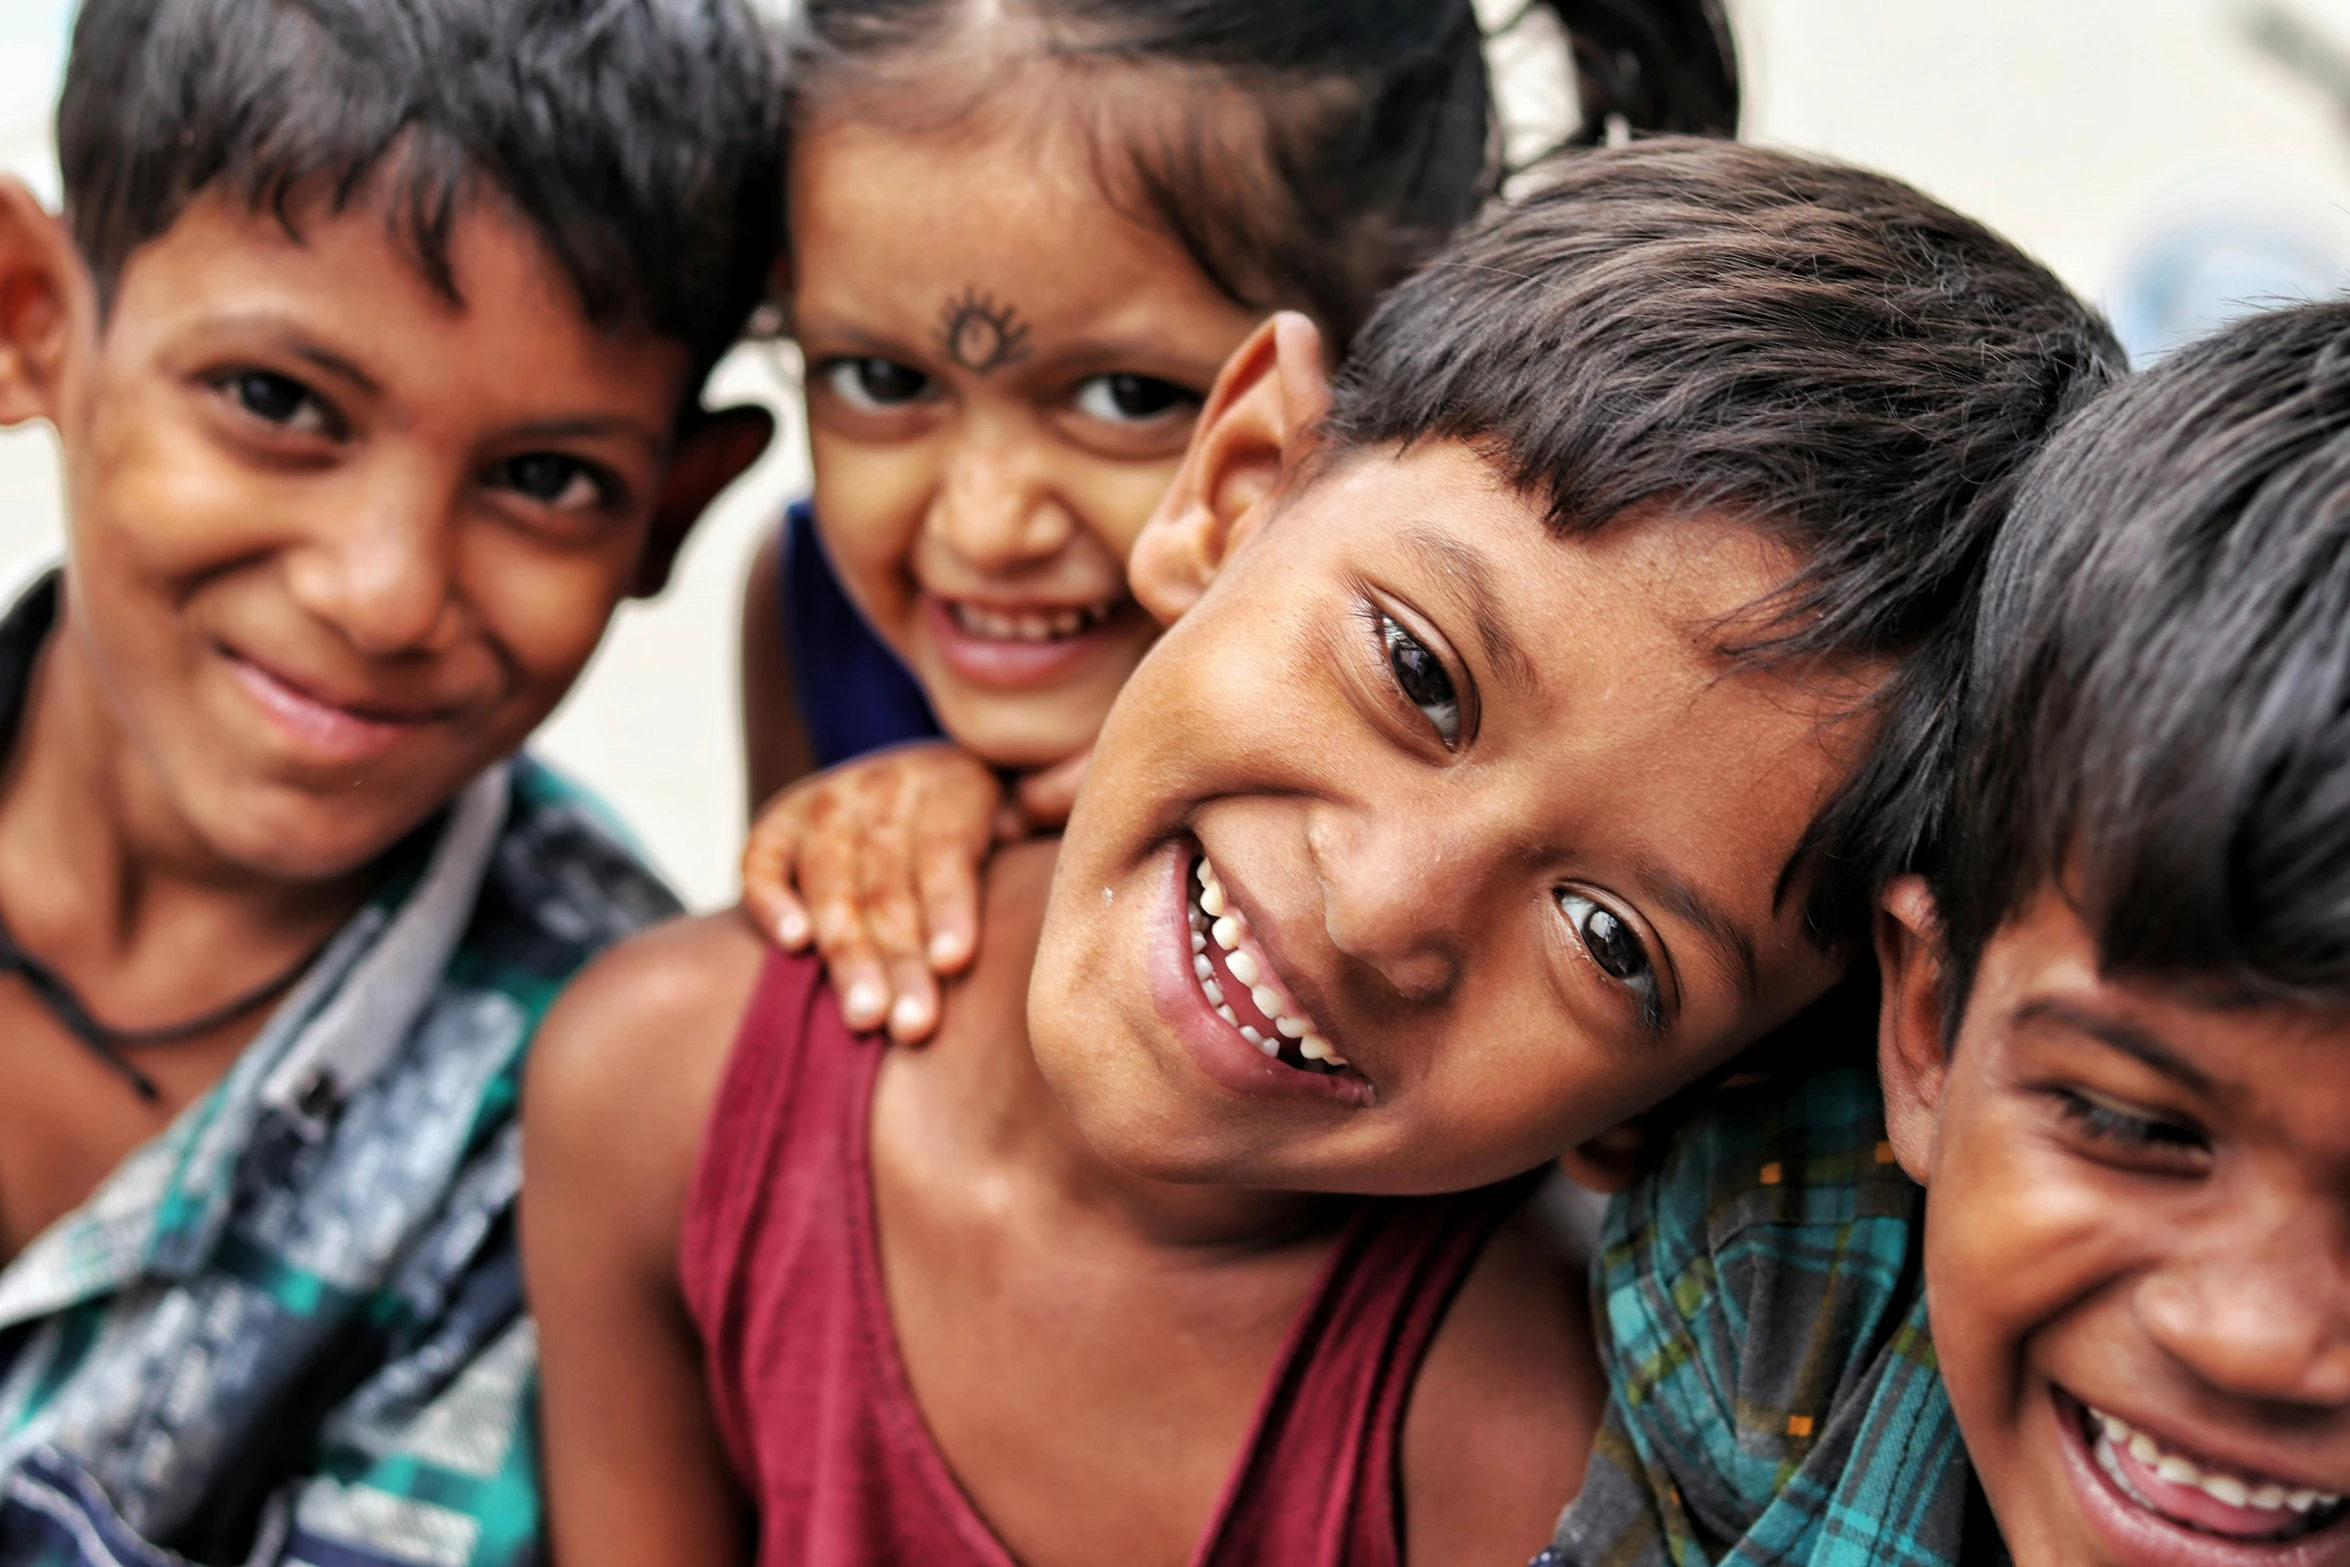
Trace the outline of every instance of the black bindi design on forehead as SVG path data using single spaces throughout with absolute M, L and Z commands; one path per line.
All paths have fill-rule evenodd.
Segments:
M 941 310 L 936 330 L 942 351 L 955 363 L 972 372 L 983 375 L 1028 358 L 1028 327 L 1020 322 L 1015 309 L 974 288 L 967 288 L 960 296 L 949 301 Z

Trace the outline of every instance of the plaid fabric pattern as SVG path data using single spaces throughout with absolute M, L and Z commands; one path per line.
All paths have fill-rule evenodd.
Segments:
M 350 921 L 221 1084 L 0 1272 L 0 1563 L 8 1567 L 156 1567 L 188 1561 L 352 1567 L 515 1567 L 542 1554 L 535 1421 L 535 1339 L 522 1307 L 512 1210 L 520 1179 L 518 1104 L 525 1047 L 558 989 L 594 952 L 676 909 L 670 894 L 608 832 L 591 802 L 527 760 L 494 770 L 463 794 L 411 871 Z M 50 583 L 0 629 L 0 655 L 21 638 Z M 0 682 L 0 706 L 14 706 L 22 685 Z
M 1663 1167 L 1611 1207 L 1597 1271 L 1612 1399 L 1585 1483 L 1537 1567 L 1957 1567 L 1973 1484 L 1927 1334 L 1918 1252 L 1923 1195 L 1893 1161 L 1873 1073 L 1840 1069 L 1720 1096 L 1678 1137 Z

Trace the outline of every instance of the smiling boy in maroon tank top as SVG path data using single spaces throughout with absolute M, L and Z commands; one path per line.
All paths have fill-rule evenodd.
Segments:
M 1722 1067 L 1831 990 L 1900 847 L 1914 758 L 1938 745 L 1953 617 L 2021 461 L 2112 364 L 2110 337 L 2053 279 L 1990 235 L 1890 181 L 1747 148 L 1661 141 L 1571 160 L 1545 193 L 1501 211 L 1374 318 L 1334 393 L 1311 325 L 1277 317 L 1228 365 L 1132 570 L 1140 599 L 1173 626 L 1118 700 L 1066 840 L 1004 852 L 987 871 L 986 937 L 930 1051 L 888 1054 L 850 1039 L 810 960 L 773 957 L 735 920 L 677 926 L 613 954 L 558 1005 L 533 1065 L 524 1250 L 542 1333 L 554 1535 L 568 1565 L 660 1559 L 809 1563 L 1424 1563 L 1525 1558 L 1574 1484 L 1601 1401 L 1574 1262 L 1516 1179 Z

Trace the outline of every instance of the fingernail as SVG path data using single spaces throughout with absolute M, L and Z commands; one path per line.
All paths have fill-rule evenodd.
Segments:
M 928 1022 L 926 1009 L 917 998 L 909 996 L 900 998 L 891 1010 L 891 1028 L 903 1035 L 917 1030 Z
M 954 963 L 963 955 L 964 945 L 961 937 L 943 933 L 933 937 L 928 948 L 930 961 L 935 965 Z
M 779 919 L 777 928 L 780 941 L 787 946 L 796 946 L 807 940 L 809 933 L 807 922 L 804 917 L 795 911 L 786 913 Z
M 878 1018 L 888 1004 L 888 997 L 882 986 L 872 981 L 859 981 L 850 987 L 844 1000 L 844 1010 L 852 1020 Z

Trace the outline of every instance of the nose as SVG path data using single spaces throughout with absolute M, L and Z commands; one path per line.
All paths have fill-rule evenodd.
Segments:
M 2136 1314 L 2155 1342 L 2213 1389 L 2239 1398 L 2328 1410 L 2350 1409 L 2350 1259 L 2339 1222 L 2310 1213 L 2281 1213 L 2265 1223 L 2231 1215 L 2223 1241 L 2146 1276 L 2136 1285 Z
M 444 652 L 462 633 L 464 611 L 458 595 L 454 562 L 457 531 L 451 489 L 426 472 L 397 472 L 384 464 L 347 490 L 348 504 L 331 506 L 315 523 L 287 567 L 292 596 L 308 612 L 340 634 L 359 654 L 377 658 Z
M 1376 971 L 1405 1000 L 1425 1004 L 1443 999 L 1458 984 L 1467 938 L 1467 914 L 1476 877 L 1466 855 L 1443 828 L 1403 812 L 1367 818 L 1351 814 L 1322 816 L 1309 827 L 1306 844 L 1322 889 L 1326 932 L 1336 949 Z
M 970 567 L 984 573 L 999 573 L 1052 557 L 1069 542 L 1078 522 L 1049 484 L 1038 443 L 1007 419 L 973 416 L 961 426 L 927 519 L 930 532 Z

